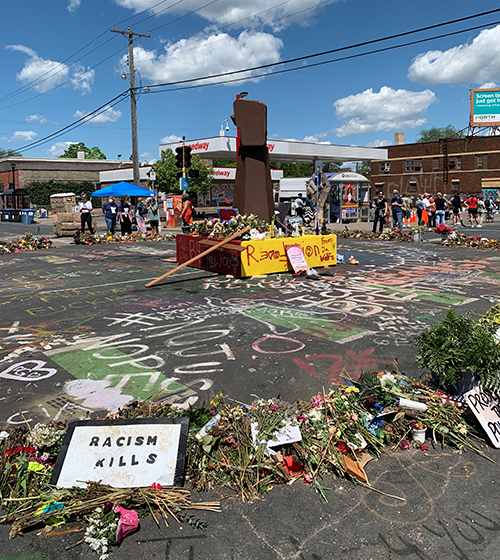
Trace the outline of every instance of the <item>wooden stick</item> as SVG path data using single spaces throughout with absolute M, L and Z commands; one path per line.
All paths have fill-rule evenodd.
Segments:
M 184 263 L 178 266 L 165 274 L 146 284 L 145 283 L 145 287 L 150 287 L 158 282 L 180 270 L 196 261 L 229 242 L 250 230 L 250 226 L 236 232 L 232 235 L 213 246 L 196 256 L 190 259 Z

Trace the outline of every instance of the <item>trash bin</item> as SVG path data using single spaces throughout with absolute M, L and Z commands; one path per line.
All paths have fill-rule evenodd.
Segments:
M 20 211 L 21 215 L 21 222 L 27 224 L 31 224 L 33 221 L 35 213 L 35 209 L 25 209 Z
M 10 211 L 7 209 L 2 209 L 1 212 L 1 221 L 9 221 L 9 217 Z
M 13 209 L 11 210 L 10 211 L 10 221 L 19 222 L 21 221 L 21 214 L 20 210 Z

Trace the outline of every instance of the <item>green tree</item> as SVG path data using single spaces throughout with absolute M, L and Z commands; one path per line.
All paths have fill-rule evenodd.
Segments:
M 213 159 L 212 162 L 213 167 L 236 167 L 237 165 L 236 161 L 226 160 L 219 160 Z
M 13 157 L 22 157 L 22 154 L 14 150 L 8 149 L 7 150 L 5 149 L 0 148 L 0 158 Z
M 312 165 L 307 163 L 292 163 L 284 162 L 278 163 L 271 162 L 270 167 L 272 168 L 283 169 L 284 174 L 284 178 L 305 177 L 311 177 L 313 172 Z
M 85 159 L 101 159 L 99 160 L 107 159 L 104 153 L 97 147 L 88 148 L 82 141 L 78 143 L 70 144 L 66 150 L 59 158 L 72 158 L 76 159 L 78 157 L 77 154 L 82 151 L 85 153 Z
M 441 139 L 446 138 L 464 138 L 465 136 L 464 132 L 457 130 L 453 125 L 449 124 L 444 127 L 432 127 L 428 129 L 421 129 L 419 133 L 419 138 L 415 141 L 419 143 L 428 142 L 435 142 Z
M 362 175 L 370 174 L 371 172 L 371 160 L 363 160 L 361 161 L 356 163 L 356 172 Z
M 175 155 L 171 149 L 162 151 L 161 158 L 152 166 L 152 170 L 156 172 L 155 187 L 164 192 L 171 194 L 181 194 L 178 176 L 179 170 L 176 164 L 176 159 Z M 189 192 L 207 194 L 211 185 L 212 180 L 210 176 L 214 169 L 209 166 L 197 155 L 193 155 L 191 159 L 191 165 L 190 169 L 196 170 L 200 173 L 197 179 L 189 179 Z

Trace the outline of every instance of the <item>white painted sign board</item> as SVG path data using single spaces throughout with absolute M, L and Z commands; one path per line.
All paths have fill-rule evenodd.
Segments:
M 464 395 L 466 402 L 476 417 L 487 434 L 494 447 L 500 448 L 500 399 L 488 391 L 484 390 L 480 385 L 478 385 Z
M 185 418 L 161 418 L 157 419 L 115 420 L 96 420 L 71 422 L 66 433 L 51 479 L 51 484 L 69 489 L 74 486 L 85 487 L 87 481 L 98 481 L 119 488 L 148 487 L 155 482 L 164 486 L 182 486 L 184 482 L 185 459 L 189 420 Z

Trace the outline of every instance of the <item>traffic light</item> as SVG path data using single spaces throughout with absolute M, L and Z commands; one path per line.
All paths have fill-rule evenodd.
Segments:
M 176 148 L 176 164 L 177 166 L 181 171 L 184 167 L 184 146 L 180 146 Z
M 184 166 L 185 168 L 189 168 L 191 165 L 191 147 L 189 146 L 184 146 Z

